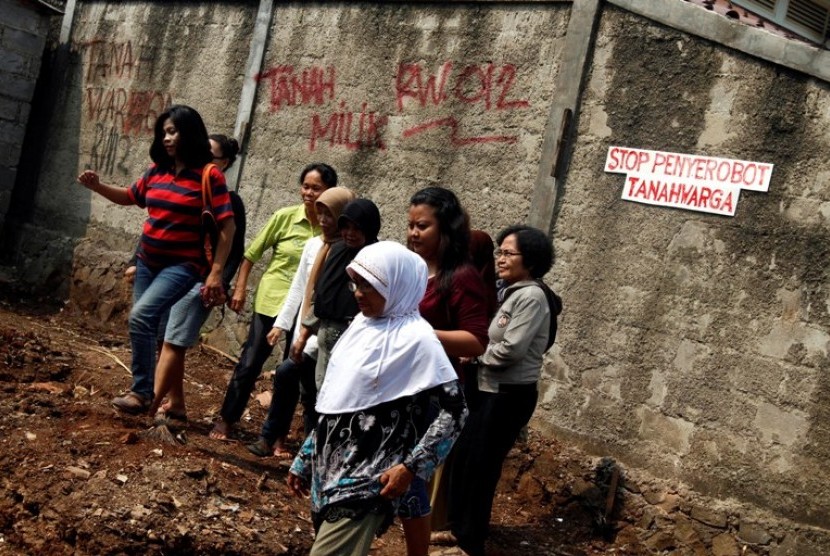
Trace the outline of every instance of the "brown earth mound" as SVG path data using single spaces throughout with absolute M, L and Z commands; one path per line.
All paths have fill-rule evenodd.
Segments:
M 306 554 L 313 540 L 308 501 L 291 497 L 284 483 L 289 461 L 252 456 L 243 445 L 254 440 L 266 408 L 253 398 L 234 441 L 220 442 L 207 438 L 234 363 L 203 345 L 188 354 L 186 384 L 190 422 L 185 429 L 168 428 L 166 441 L 145 417 L 125 417 L 111 408 L 109 400 L 130 385 L 127 333 L 60 311 L 46 314 L 3 302 L 0 306 L 0 552 L 54 554 Z M 644 554 L 652 551 L 642 542 L 655 532 L 636 526 L 643 513 L 621 487 L 614 509 L 606 507 L 608 474 L 597 479 L 596 461 L 532 430 L 527 441 L 517 446 L 508 457 L 495 506 L 490 547 L 492 554 L 531 555 Z M 394 526 L 373 549 L 373 555 L 405 555 L 401 529 Z M 259 382 L 257 394 L 269 391 L 270 380 L 266 374 Z M 302 422 L 298 412 L 295 431 Z

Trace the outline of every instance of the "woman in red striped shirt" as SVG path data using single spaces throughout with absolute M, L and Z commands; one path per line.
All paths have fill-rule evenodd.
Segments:
M 213 264 L 209 268 L 203 252 L 201 215 L 202 209 L 201 175 L 212 158 L 206 127 L 199 113 L 188 106 L 174 105 L 156 119 L 150 155 L 153 163 L 141 178 L 127 188 L 102 183 L 96 171 L 86 170 L 77 179 L 85 187 L 120 205 L 137 205 L 148 210 L 140 242 L 133 292 L 133 306 L 129 320 L 133 383 L 128 393 L 111 401 L 118 410 L 134 414 L 146 412 L 153 398 L 157 330 L 162 315 L 204 276 L 204 301 L 211 304 L 222 301 L 225 294 L 222 283 L 222 273 L 230 248 L 235 228 L 230 198 L 222 172 L 215 165 L 208 168 L 213 195 L 212 208 L 220 232 Z

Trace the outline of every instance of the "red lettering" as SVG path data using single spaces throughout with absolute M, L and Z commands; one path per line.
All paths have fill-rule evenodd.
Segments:
M 406 98 L 415 98 L 421 107 L 425 107 L 428 101 L 437 106 L 445 101 L 446 97 L 445 87 L 447 79 L 453 67 L 453 62 L 447 61 L 441 66 L 438 77 L 431 75 L 423 83 L 421 72 L 421 67 L 419 63 L 403 63 L 399 65 L 395 81 L 395 87 L 397 108 L 399 112 L 403 111 L 403 103 Z
M 334 135 L 337 124 L 338 118 L 337 114 L 332 114 L 329 118 L 328 123 L 324 126 L 322 125 L 318 114 L 312 114 L 311 133 L 309 144 L 309 150 L 313 153 L 316 149 L 317 139 L 324 138 L 329 135 L 331 144 L 334 144 Z
M 657 202 L 664 202 L 664 203 L 668 201 L 668 185 L 664 183 L 663 183 L 656 198 Z
M 361 111 L 356 118 L 356 113 L 343 111 L 331 114 L 328 119 L 327 123 L 323 125 L 320 116 L 316 114 L 312 115 L 309 150 L 313 151 L 317 149 L 318 140 L 327 138 L 330 147 L 343 147 L 349 150 L 355 150 L 371 148 L 383 150 L 387 147 L 382 139 L 382 132 L 388 122 L 387 116 L 365 111 L 367 106 L 364 102 Z M 341 109 L 345 108 L 345 102 L 340 102 Z M 357 129 L 353 128 L 357 122 Z
M 485 109 L 490 110 L 490 97 L 493 68 L 492 64 L 488 64 L 485 71 L 478 66 L 473 65 L 466 67 L 456 81 L 454 89 L 454 94 L 457 99 L 465 103 L 472 104 L 483 100 Z M 467 89 L 467 81 L 474 75 L 478 76 L 478 88 L 473 90 L 472 95 L 464 93 Z
M 657 168 L 666 164 L 666 155 L 660 152 L 656 152 L 655 155 L 654 161 L 651 172 L 653 173 L 657 173 Z
M 742 182 L 743 176 L 744 165 L 738 161 L 733 161 L 730 179 L 731 184 Z
M 648 197 L 655 199 L 659 196 L 659 189 L 661 184 L 660 180 L 650 180 L 649 184 Z
M 87 87 L 86 92 L 87 117 L 92 122 L 108 122 L 123 135 L 151 135 L 158 115 L 173 103 L 171 94 L 159 91 L 128 91 L 124 89 L 106 89 L 98 87 Z
M 720 163 L 716 160 L 710 160 L 707 164 L 707 166 L 717 167 L 715 175 L 716 179 L 720 181 L 725 181 L 728 179 L 730 172 L 730 165 L 728 161 L 721 161 Z M 714 178 L 709 177 L 710 180 Z
M 111 77 L 124 78 L 133 78 L 133 68 L 138 69 L 136 60 L 133 54 L 132 41 L 120 42 L 112 42 L 102 39 L 94 39 L 79 44 L 87 53 L 85 80 L 90 83 L 97 77 L 106 79 Z
M 742 178 L 743 184 L 749 186 L 755 181 L 758 169 L 758 165 L 754 163 L 746 164 Z
M 530 106 L 529 101 L 525 99 L 511 100 L 506 100 L 508 94 L 513 85 L 516 74 L 516 69 L 514 65 L 510 64 L 506 64 L 502 66 L 499 76 L 496 81 L 496 85 L 502 88 L 496 103 L 496 109 L 502 109 L 525 108 Z
M 646 184 L 645 180 L 640 180 L 638 190 L 637 188 L 636 196 L 641 197 L 645 197 L 647 192 L 646 188 Z
M 635 176 L 627 176 L 627 177 L 629 184 L 628 196 L 633 198 L 634 194 L 634 188 L 636 187 L 639 180 L 640 179 Z
M 726 196 L 721 205 L 721 210 L 726 213 L 730 214 L 734 214 L 733 194 L 730 190 Z
M 282 65 L 271 68 L 258 76 L 259 80 L 268 80 L 270 85 L 271 111 L 276 113 L 284 106 L 291 106 L 315 104 L 319 106 L 335 98 L 336 76 L 335 68 L 331 66 L 325 68 L 315 67 L 304 69 L 301 74 L 296 74 L 294 66 L 288 65 Z

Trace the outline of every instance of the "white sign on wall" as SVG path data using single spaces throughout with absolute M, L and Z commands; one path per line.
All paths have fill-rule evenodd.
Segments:
M 773 164 L 622 147 L 610 146 L 605 165 L 605 172 L 627 174 L 621 199 L 648 204 L 678 208 L 730 216 L 734 216 L 741 189 L 763 192 L 768 191 Z

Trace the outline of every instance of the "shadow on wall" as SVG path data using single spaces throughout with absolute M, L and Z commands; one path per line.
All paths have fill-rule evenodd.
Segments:
M 68 43 L 44 50 L 40 71 L 32 99 L 31 110 L 23 142 L 18 169 L 0 242 L 0 264 L 5 265 L 10 283 L 2 284 L 20 293 L 63 299 L 68 293 L 74 247 L 84 235 L 90 209 L 88 202 L 75 205 L 76 213 L 71 217 L 45 214 L 38 209 L 38 192 L 43 180 L 42 169 L 56 149 L 51 143 L 49 130 L 58 125 L 66 125 L 78 130 L 80 114 L 63 111 L 59 115 L 56 107 L 65 105 L 62 92 L 68 96 L 74 94 L 62 85 L 67 82 L 68 68 L 73 65 L 76 54 L 72 53 Z M 72 161 L 64 159 L 63 180 L 73 181 L 77 163 L 77 153 Z M 78 152 L 79 139 L 77 134 L 68 141 L 64 136 L 61 152 Z M 66 121 L 73 117 L 76 121 Z

